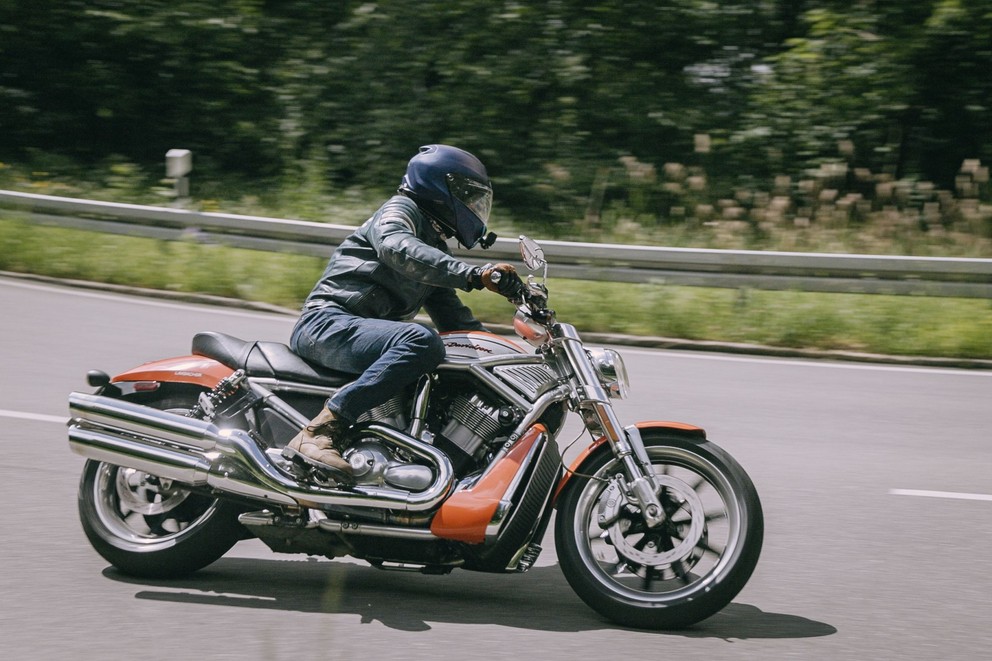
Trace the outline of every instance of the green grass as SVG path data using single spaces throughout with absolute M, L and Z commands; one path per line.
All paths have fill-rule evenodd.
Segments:
M 708 200 L 686 180 L 686 167 L 666 167 L 666 181 L 679 189 L 679 211 L 662 218 L 638 212 L 628 204 L 608 205 L 570 227 L 580 240 L 705 248 L 992 257 L 992 207 L 989 203 L 987 170 L 975 163 L 961 175 L 975 186 L 954 193 L 936 190 L 925 182 L 894 182 L 879 175 L 868 178 L 878 189 L 871 199 L 829 188 L 836 182 L 821 175 L 790 183 L 777 178 L 767 192 L 738 190 L 733 199 Z M 551 280 L 552 304 L 562 318 L 583 330 L 706 341 L 752 343 L 783 347 L 854 351 L 895 355 L 991 359 L 992 355 L 992 303 L 986 300 L 693 288 L 656 284 L 637 285 Z M 210 294 L 297 308 L 323 269 L 324 259 L 235 249 L 186 241 L 168 242 L 31 225 L 22 213 L 0 212 L 0 270 L 137 286 L 170 291 Z M 253 185 L 238 181 L 197 182 L 192 209 L 357 224 L 373 212 L 385 192 L 329 189 L 318 172 L 304 169 L 293 181 Z M 147 204 L 164 204 L 169 190 L 167 181 L 154 181 L 136 165 L 114 160 L 88 171 L 61 157 L 41 154 L 28 167 L 0 163 L 0 188 L 63 196 Z M 478 317 L 488 323 L 508 323 L 513 310 L 507 302 L 484 291 L 463 295 Z M 540 238 L 553 228 L 518 222 L 497 212 L 493 229 L 506 236 L 524 232 Z
M 652 284 L 636 285 L 551 279 L 551 304 L 562 320 L 576 325 L 580 330 L 713 341 L 755 343 L 782 347 L 856 351 L 895 355 L 992 359 L 992 304 L 986 300 L 899 296 L 725 290 Z M 237 249 L 185 241 L 169 242 L 31 225 L 9 213 L 0 217 L 0 270 L 30 273 L 182 292 L 195 292 L 269 303 L 293 309 L 298 307 L 323 269 L 324 259 Z M 482 321 L 508 324 L 513 311 L 511 304 L 485 291 L 462 295 Z
M 696 288 L 661 285 L 627 285 L 570 281 L 551 281 L 552 305 L 561 319 L 574 323 L 580 330 L 722 342 L 754 343 L 780 347 L 851 351 L 896 355 L 992 359 L 992 304 L 984 300 L 854 294 L 832 294 Z M 488 300 L 481 294 L 472 294 L 468 301 L 481 317 L 492 318 L 500 313 L 500 302 Z
M 164 241 L 57 228 L 34 226 L 10 218 L 0 220 L 0 269 L 11 271 L 180 292 L 195 292 L 295 307 L 299 305 L 323 269 L 323 259 L 237 249 L 188 241 Z

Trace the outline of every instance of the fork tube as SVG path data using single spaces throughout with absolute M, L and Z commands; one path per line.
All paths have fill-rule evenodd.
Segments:
M 565 353 L 576 375 L 579 386 L 580 408 L 593 411 L 614 454 L 622 464 L 630 480 L 629 487 L 633 496 L 641 506 L 645 523 L 651 528 L 664 521 L 664 511 L 657 496 L 652 472 L 642 466 L 639 455 L 644 454 L 643 449 L 636 453 L 628 435 L 616 415 L 606 391 L 602 386 L 574 326 L 560 323 L 557 328 L 560 340 L 558 344 Z

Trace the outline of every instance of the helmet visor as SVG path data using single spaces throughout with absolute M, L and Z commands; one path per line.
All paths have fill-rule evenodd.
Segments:
M 448 189 L 452 198 L 462 203 L 477 216 L 483 225 L 487 224 L 492 206 L 493 194 L 492 189 L 489 185 L 456 173 L 450 173 L 446 175 Z

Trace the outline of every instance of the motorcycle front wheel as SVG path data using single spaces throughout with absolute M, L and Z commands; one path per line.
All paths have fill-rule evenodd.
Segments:
M 568 582 L 584 602 L 605 617 L 626 626 L 650 629 L 680 629 L 709 617 L 727 605 L 744 586 L 756 566 L 763 541 L 763 514 L 757 493 L 745 470 L 728 454 L 713 443 L 674 435 L 663 430 L 643 429 L 641 434 L 656 477 L 659 499 L 665 511 L 665 522 L 650 529 L 622 486 L 621 465 L 609 451 L 594 454 L 571 479 L 558 504 L 555 538 L 559 562 Z
M 240 511 L 234 504 L 191 491 L 182 484 L 136 470 L 88 459 L 81 475 L 78 498 L 79 515 L 84 532 L 95 550 L 121 572 L 135 576 L 153 578 L 173 578 L 186 575 L 206 566 L 223 556 L 236 542 L 245 537 L 245 529 L 236 521 Z M 183 414 L 196 402 L 195 395 L 141 402 L 149 406 Z

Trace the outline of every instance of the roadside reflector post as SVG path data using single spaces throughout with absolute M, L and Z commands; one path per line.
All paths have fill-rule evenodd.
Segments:
M 189 196 L 189 174 L 192 169 L 192 154 L 190 150 L 184 149 L 170 149 L 166 154 L 166 177 L 172 179 L 174 183 L 174 191 L 177 205 L 182 206 Z

